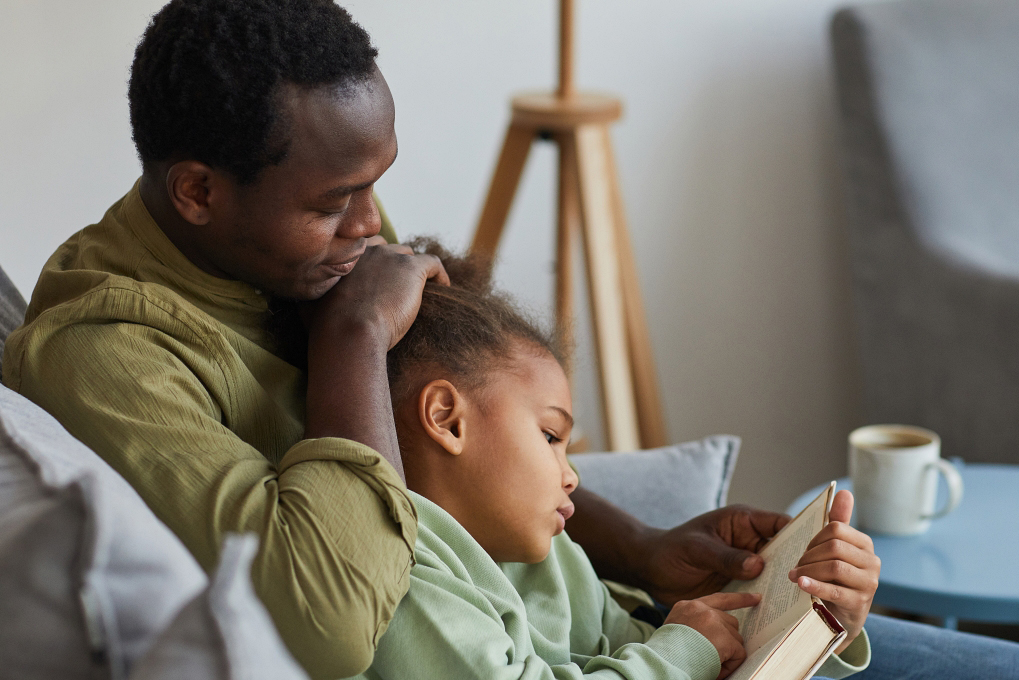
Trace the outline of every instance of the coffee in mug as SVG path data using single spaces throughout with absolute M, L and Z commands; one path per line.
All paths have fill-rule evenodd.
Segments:
M 858 524 L 860 528 L 871 532 L 896 535 L 910 535 L 922 533 L 930 527 L 932 520 L 945 516 L 954 510 L 962 499 L 964 483 L 955 467 L 940 457 L 940 439 L 937 434 L 924 428 L 902 425 L 871 425 L 854 430 L 849 437 L 849 469 L 853 484 Z M 948 485 L 949 498 L 944 508 L 935 512 L 938 474 L 943 475 Z

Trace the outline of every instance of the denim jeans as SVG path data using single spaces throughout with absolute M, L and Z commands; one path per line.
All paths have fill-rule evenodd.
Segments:
M 871 663 L 867 670 L 851 677 L 856 680 L 1019 680 L 1019 643 L 949 630 L 872 614 L 868 618 L 865 626 L 871 643 L 872 656 Z

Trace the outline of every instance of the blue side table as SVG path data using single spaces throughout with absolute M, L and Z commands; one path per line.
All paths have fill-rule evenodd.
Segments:
M 943 618 L 945 627 L 954 628 L 959 618 L 982 622 L 1019 623 L 1019 465 L 958 464 L 965 486 L 964 499 L 954 513 L 934 522 L 929 532 L 914 537 L 897 537 L 872 534 L 876 553 L 883 561 L 875 603 L 903 611 Z M 786 511 L 794 515 L 820 493 L 824 484 L 797 497 Z M 849 478 L 838 479 L 837 489 L 853 489 Z M 942 507 L 947 492 L 942 479 L 937 507 Z

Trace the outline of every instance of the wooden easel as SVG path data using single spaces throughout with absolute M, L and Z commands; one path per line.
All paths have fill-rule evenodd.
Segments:
M 632 450 L 666 445 L 667 440 L 651 345 L 619 188 L 608 125 L 621 117 L 622 105 L 619 98 L 575 91 L 573 80 L 573 0 L 560 0 L 560 42 L 559 85 L 556 92 L 523 94 L 512 99 L 512 117 L 470 250 L 493 258 L 531 146 L 536 139 L 553 139 L 559 147 L 556 317 L 559 323 L 569 323 L 573 316 L 573 255 L 578 234 L 582 235 L 600 381 L 602 409 L 609 450 Z

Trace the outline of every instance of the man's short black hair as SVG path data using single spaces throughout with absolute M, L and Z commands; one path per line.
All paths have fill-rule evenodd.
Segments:
M 278 164 L 286 157 L 288 143 L 287 122 L 281 112 L 281 87 L 286 84 L 307 87 L 350 84 L 367 80 L 373 75 L 377 53 L 364 29 L 331 0 L 172 0 L 154 16 L 136 50 L 128 89 L 133 136 L 143 166 L 173 158 L 192 159 L 229 171 L 242 185 L 252 182 L 267 165 Z

